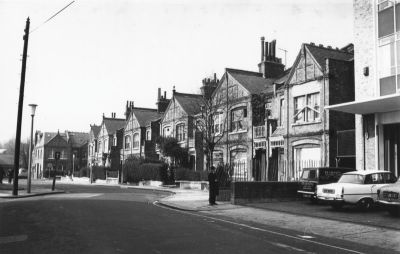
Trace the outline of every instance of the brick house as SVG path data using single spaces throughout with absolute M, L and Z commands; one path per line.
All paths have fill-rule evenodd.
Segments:
M 399 78 L 400 72 L 400 56 L 398 52 L 399 39 L 396 35 L 400 29 L 400 1 L 393 1 L 354 0 L 354 6 L 355 68 L 355 97 L 354 101 L 328 107 L 332 110 L 355 114 L 356 140 L 356 167 L 360 170 L 376 169 L 392 171 L 396 176 L 400 176 L 400 154 L 398 149 L 400 142 L 400 82 Z
M 280 102 L 276 102 L 278 107 L 282 107 L 286 103 L 286 114 L 280 114 L 278 127 L 272 134 L 275 140 L 279 138 L 285 140 L 279 144 L 283 147 L 286 161 L 283 168 L 281 168 L 272 175 L 272 179 L 289 180 L 298 179 L 304 166 L 336 166 L 355 167 L 354 138 L 354 116 L 350 114 L 325 110 L 325 106 L 354 100 L 354 68 L 352 44 L 341 49 L 311 44 L 303 44 L 297 57 L 291 69 L 283 91 L 280 89 Z
M 187 149 L 189 154 L 189 162 L 192 169 L 198 171 L 203 169 L 204 158 L 202 149 L 196 149 L 195 130 L 194 123 L 196 115 L 201 111 L 201 107 L 204 103 L 203 96 L 198 94 L 177 93 L 174 86 L 172 97 L 165 112 L 160 121 L 160 135 L 163 137 L 175 137 L 181 147 Z
M 94 165 L 102 165 L 108 167 L 115 166 L 112 170 L 117 170 L 116 166 L 120 164 L 120 152 L 122 148 L 123 140 L 123 129 L 125 125 L 126 120 L 123 118 L 116 118 L 116 113 L 112 113 L 110 118 L 103 116 L 103 118 L 99 133 L 97 139 L 98 155 Z
M 64 131 L 66 133 L 43 132 L 37 131 L 35 134 L 35 141 L 34 148 L 32 152 L 32 174 L 33 178 L 41 178 L 45 176 L 46 171 L 52 170 L 56 167 L 55 162 L 55 152 L 60 152 L 61 154 L 60 159 L 57 164 L 57 170 L 60 174 L 61 170 L 63 174 L 74 171 L 79 171 L 80 168 L 87 166 L 87 154 L 89 137 L 89 133 Z

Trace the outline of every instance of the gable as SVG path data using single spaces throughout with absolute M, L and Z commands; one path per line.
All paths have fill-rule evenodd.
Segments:
M 101 125 L 101 127 L 100 131 L 98 135 L 99 139 L 101 137 L 108 136 L 108 133 L 104 123 Z
M 57 135 L 47 143 L 47 146 L 54 146 L 58 147 L 63 146 L 68 146 L 68 144 L 66 140 L 62 137 L 59 135 Z
M 166 122 L 183 117 L 183 116 L 187 116 L 187 114 L 182 107 L 178 101 L 174 97 L 170 102 L 165 112 L 163 117 L 162 122 Z
M 140 126 L 138 121 L 132 111 L 131 114 L 129 116 L 128 120 L 125 125 L 125 132 L 126 132 L 139 128 Z
M 218 105 L 226 102 L 227 95 L 228 95 L 228 99 L 231 100 L 239 98 L 250 95 L 249 91 L 238 81 L 231 75 L 230 76 L 228 72 L 228 92 L 227 90 L 225 74 L 220 83 L 216 89 L 213 94 L 213 101 L 214 105 Z
M 322 76 L 322 70 L 320 65 L 316 62 L 314 58 L 307 49 L 303 46 L 298 55 L 295 64 L 293 65 L 289 79 L 289 84 L 294 84 L 303 83 L 309 81 L 314 80 L 318 77 Z

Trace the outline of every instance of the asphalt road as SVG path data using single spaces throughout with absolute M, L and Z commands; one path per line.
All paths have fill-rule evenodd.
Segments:
M 161 192 L 127 189 L 116 187 L 86 186 L 73 185 L 58 185 L 58 188 L 64 188 L 69 193 L 63 194 L 0 202 L 0 253 L 162 253 L 391 253 L 386 250 L 329 238 L 305 239 L 299 237 L 300 232 L 231 220 L 227 218 L 197 213 L 192 213 L 174 210 L 158 206 L 152 203 L 165 195 Z

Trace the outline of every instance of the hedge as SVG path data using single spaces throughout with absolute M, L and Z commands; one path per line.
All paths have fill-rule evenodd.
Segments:
M 106 175 L 105 168 L 104 166 L 93 166 L 92 169 L 92 179 L 95 180 L 97 179 L 104 180 L 106 179 Z
M 179 180 L 196 181 L 207 181 L 208 179 L 208 172 L 206 171 L 194 171 L 187 168 L 177 168 L 173 171 L 175 171 L 175 180 Z
M 125 163 L 123 167 L 123 171 L 124 181 L 136 183 L 140 181 L 154 180 L 155 181 L 161 181 L 166 184 L 170 184 L 170 175 L 168 172 L 168 165 L 160 162 L 156 163 L 153 162 L 149 163 L 142 163 L 138 160 L 130 160 Z

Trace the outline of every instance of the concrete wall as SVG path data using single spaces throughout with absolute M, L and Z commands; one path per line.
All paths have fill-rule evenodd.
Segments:
M 297 199 L 298 182 L 234 182 L 230 184 L 232 188 L 231 199 L 232 204 L 242 204 L 256 202 L 283 201 L 288 200 L 293 200 Z

